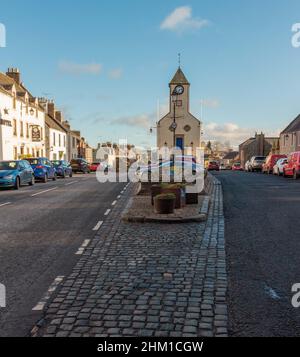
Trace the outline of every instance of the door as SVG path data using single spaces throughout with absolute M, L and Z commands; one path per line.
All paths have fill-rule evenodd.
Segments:
M 176 140 L 176 147 L 181 149 L 183 152 L 184 146 L 184 141 L 183 137 L 177 137 Z
M 21 186 L 23 183 L 27 181 L 26 172 L 25 166 L 23 161 L 20 161 L 19 164 L 19 170 L 20 182 Z

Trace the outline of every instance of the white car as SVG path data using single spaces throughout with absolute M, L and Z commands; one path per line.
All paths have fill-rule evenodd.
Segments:
M 250 160 L 248 160 L 245 164 L 245 171 L 248 172 L 250 171 Z
M 273 174 L 275 175 L 279 175 L 277 176 L 283 175 L 283 169 L 288 160 L 286 159 L 288 158 L 282 158 L 280 159 L 279 159 L 276 163 L 273 168 Z

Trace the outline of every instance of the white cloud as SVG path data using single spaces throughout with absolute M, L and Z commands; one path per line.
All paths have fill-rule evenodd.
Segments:
M 234 123 L 216 124 L 218 123 L 211 122 L 204 125 L 204 139 L 207 140 L 223 142 L 230 141 L 231 145 L 236 147 L 244 141 L 255 133 L 255 129 L 247 128 L 242 128 Z
M 123 74 L 123 70 L 120 68 L 114 68 L 116 69 L 112 69 L 111 72 L 110 70 L 108 74 L 111 79 L 115 79 L 116 80 L 121 78 Z
M 134 128 L 140 128 L 149 130 L 152 124 L 153 118 L 151 115 L 144 114 L 140 114 L 140 115 L 133 116 L 123 117 L 118 118 L 111 121 L 112 124 L 117 125 L 130 126 Z
M 60 71 L 68 74 L 77 75 L 87 74 L 94 75 L 98 75 L 101 73 L 102 69 L 102 64 L 96 63 L 80 64 L 68 61 L 61 61 L 59 64 L 59 69 Z
M 167 16 L 161 24 L 160 27 L 161 30 L 168 30 L 177 32 L 181 33 L 186 30 L 193 29 L 199 29 L 207 26 L 211 23 L 207 20 L 192 17 L 192 8 L 189 6 L 183 6 L 175 9 L 172 13 Z

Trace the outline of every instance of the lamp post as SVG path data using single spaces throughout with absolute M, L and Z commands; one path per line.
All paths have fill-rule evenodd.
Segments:
M 176 131 L 177 127 L 176 118 L 176 107 L 178 94 L 174 91 L 172 94 L 173 112 L 173 122 L 171 126 L 171 127 L 173 131 L 173 146 L 175 149 L 176 145 Z

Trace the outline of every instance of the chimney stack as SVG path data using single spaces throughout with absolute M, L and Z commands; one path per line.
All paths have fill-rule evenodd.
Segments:
M 60 111 L 55 111 L 55 119 L 61 123 L 62 121 L 62 112 Z
M 55 105 L 53 101 L 49 101 L 47 104 L 47 111 L 48 115 L 54 118 L 55 116 Z
M 21 76 L 20 72 L 18 68 L 8 68 L 8 70 L 6 74 L 8 76 L 14 80 L 17 84 L 21 84 Z

